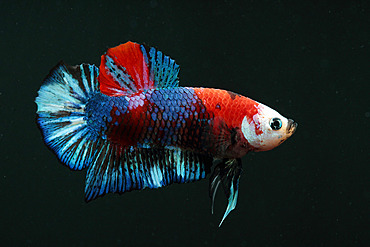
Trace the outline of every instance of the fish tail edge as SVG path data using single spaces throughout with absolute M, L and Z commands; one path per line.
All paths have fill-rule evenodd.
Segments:
M 98 71 L 95 65 L 83 64 L 75 66 L 69 66 L 60 61 L 50 72 L 43 82 L 38 92 L 35 102 L 37 105 L 37 116 L 36 121 L 43 135 L 44 141 L 49 148 L 54 151 L 62 163 L 63 163 L 73 170 L 81 170 L 86 167 L 89 163 L 88 159 L 92 152 L 95 137 L 89 130 L 85 111 L 85 107 L 90 97 L 99 90 L 97 81 Z

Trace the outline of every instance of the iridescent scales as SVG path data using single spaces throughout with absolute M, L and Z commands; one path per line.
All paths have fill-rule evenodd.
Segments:
M 195 150 L 201 148 L 200 137 L 207 128 L 205 119 L 211 120 L 213 116 L 207 113 L 205 108 L 200 99 L 194 94 L 194 90 L 191 88 L 173 88 L 169 89 L 161 89 L 152 91 L 147 93 L 148 103 L 148 109 L 150 121 L 148 131 L 153 133 L 147 133 L 144 137 L 144 142 L 154 142 L 163 146 L 172 146 L 192 148 Z

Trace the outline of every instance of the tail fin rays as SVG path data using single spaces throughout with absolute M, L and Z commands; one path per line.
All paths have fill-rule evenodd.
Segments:
M 45 80 L 38 93 L 39 94 L 35 101 L 38 107 L 37 112 L 37 121 L 44 136 L 45 143 L 54 151 L 61 161 L 74 170 L 80 170 L 84 168 L 89 164 L 89 160 L 86 156 L 90 146 L 94 140 L 87 127 L 85 112 L 85 106 L 90 96 L 99 89 L 96 79 L 98 75 L 98 70 L 95 65 L 82 64 L 78 66 L 67 66 L 61 62 L 53 69 Z

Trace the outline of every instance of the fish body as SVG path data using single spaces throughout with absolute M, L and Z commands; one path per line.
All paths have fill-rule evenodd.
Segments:
M 86 107 L 88 122 L 94 123 L 92 131 L 103 134 L 111 143 L 117 143 L 125 147 L 137 146 L 156 147 L 173 147 L 223 158 L 240 158 L 253 149 L 243 135 L 241 131 L 242 118 L 247 115 L 253 117 L 257 112 L 258 103 L 246 97 L 224 90 L 204 88 L 196 88 L 178 87 L 176 88 L 141 91 L 133 95 L 116 97 L 97 94 L 91 98 Z
M 297 125 L 293 120 L 287 119 L 272 109 L 247 97 L 222 89 L 180 87 L 178 83 L 179 66 L 172 59 L 153 48 L 130 42 L 110 49 L 102 56 L 100 68 L 86 64 L 71 66 L 60 63 L 50 73 L 41 87 L 36 102 L 38 106 L 37 119 L 47 145 L 52 148 L 60 160 L 72 170 L 88 169 L 86 177 L 85 198 L 88 201 L 111 192 L 122 193 L 127 191 L 161 187 L 174 183 L 184 183 L 202 179 L 213 170 L 210 179 L 210 195 L 213 202 L 218 187 L 221 183 L 228 198 L 228 206 L 221 223 L 236 205 L 241 167 L 241 157 L 251 151 L 267 151 L 279 145 L 294 133 Z

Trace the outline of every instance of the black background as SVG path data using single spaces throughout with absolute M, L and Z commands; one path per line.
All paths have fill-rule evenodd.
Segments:
M 169 1 L 147 1 L 53 1 L 37 4 L 25 1 L 1 1 L 0 6 L 1 81 L 0 94 L 0 239 L 2 246 L 370 246 L 370 174 L 369 149 L 370 17 L 368 1 Z M 45 146 L 35 122 L 36 105 L 34 101 L 42 81 L 52 67 L 62 58 L 68 64 L 92 63 L 99 65 L 101 56 L 107 49 L 130 40 L 154 46 L 173 58 L 181 65 L 180 82 L 183 86 L 217 87 L 237 92 L 266 104 L 300 123 L 297 132 L 284 144 L 273 151 L 249 154 L 243 158 L 244 172 L 241 181 L 238 205 L 219 229 L 218 225 L 226 206 L 226 200 L 222 192 L 217 195 L 215 215 L 211 215 L 208 194 L 208 179 L 192 184 L 173 185 L 162 189 L 130 192 L 120 196 L 111 194 L 87 204 L 83 200 L 84 178 L 85 172 L 73 172 L 59 163 L 56 157 Z

